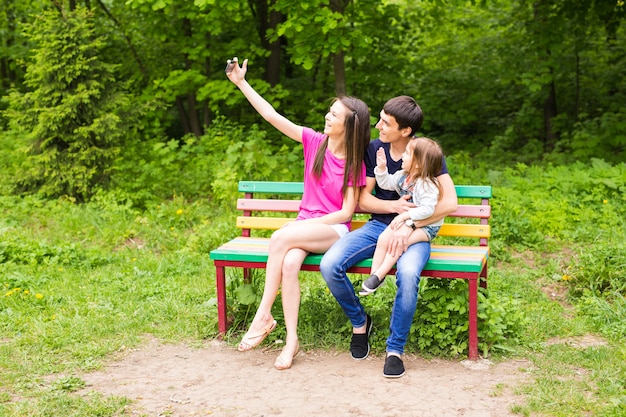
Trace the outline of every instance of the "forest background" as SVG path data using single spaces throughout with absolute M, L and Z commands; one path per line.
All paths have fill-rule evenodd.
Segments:
M 537 363 L 537 381 L 525 390 L 531 400 L 518 413 L 618 415 L 626 409 L 626 298 L 626 82 L 626 7 L 623 0 L 356 1 L 224 0 L 7 0 L 0 4 L 0 281 L 0 415 L 34 415 L 51 406 L 53 415 L 67 414 L 67 408 L 85 408 L 85 415 L 113 415 L 122 406 L 114 400 L 79 400 L 66 395 L 82 383 L 80 378 L 66 377 L 43 383 L 44 375 L 97 368 L 109 352 L 138 343 L 146 331 L 165 339 L 215 337 L 216 332 L 214 272 L 206 253 L 237 234 L 233 220 L 238 179 L 298 181 L 302 178 L 301 149 L 263 122 L 223 73 L 227 58 L 249 59 L 248 81 L 282 113 L 297 122 L 320 130 L 332 96 L 352 94 L 370 104 L 373 126 L 385 100 L 398 95 L 412 95 L 425 111 L 422 134 L 442 143 L 454 183 L 494 185 L 490 291 L 481 295 L 481 353 L 485 358 L 529 354 Z M 461 358 L 467 352 L 466 286 L 461 282 L 424 280 L 408 351 Z M 316 274 L 303 274 L 302 342 L 317 348 L 344 347 L 349 326 Z M 235 275 L 229 277 L 229 313 L 233 318 L 232 341 L 246 328 L 260 296 L 264 278 L 259 274 L 248 284 Z M 607 340 L 606 347 L 582 352 L 546 346 L 550 338 L 590 333 Z M 367 306 L 383 329 L 388 321 L 393 287 L 388 284 Z M 372 342 L 375 353 L 384 350 L 384 331 Z

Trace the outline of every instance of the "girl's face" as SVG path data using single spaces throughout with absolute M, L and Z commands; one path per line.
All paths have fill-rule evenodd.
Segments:
M 401 166 L 404 171 L 409 172 L 413 162 L 414 145 L 411 143 L 414 141 L 409 141 L 409 143 L 405 149 L 405 150 L 402 155 L 402 166 Z
M 331 106 L 328 112 L 325 117 L 324 133 L 330 137 L 337 137 L 339 136 L 344 137 L 345 133 L 345 124 L 346 116 L 349 111 L 341 102 L 337 100 Z

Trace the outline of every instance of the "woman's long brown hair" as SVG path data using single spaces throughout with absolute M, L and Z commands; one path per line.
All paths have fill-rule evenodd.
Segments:
M 353 185 L 358 189 L 356 185 L 360 183 L 362 179 L 361 172 L 362 174 L 363 161 L 367 147 L 370 141 L 370 113 L 368 107 L 363 101 L 354 97 L 346 96 L 341 96 L 333 100 L 333 102 L 340 101 L 348 110 L 344 123 L 345 133 L 344 141 L 346 154 L 342 192 L 344 195 L 351 179 Z M 328 136 L 318 150 L 316 154 L 313 169 L 314 175 L 319 178 L 322 172 L 325 153 L 328 145 Z

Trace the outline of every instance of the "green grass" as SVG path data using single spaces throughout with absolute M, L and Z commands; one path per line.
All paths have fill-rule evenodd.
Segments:
M 139 345 L 147 333 L 167 342 L 197 342 L 217 336 L 214 271 L 207 252 L 235 235 L 232 208 L 212 204 L 209 200 L 190 201 L 180 196 L 139 211 L 105 196 L 81 206 L 66 200 L 46 201 L 31 197 L 0 197 L 0 416 L 120 416 L 129 400 L 96 395 L 81 397 L 72 394 L 83 385 L 80 373 L 99 369 L 118 350 Z M 600 197 L 581 205 L 537 200 L 542 185 L 540 173 L 529 175 L 534 188 L 530 196 L 518 191 L 530 187 L 525 183 L 511 185 L 505 176 L 494 190 L 494 230 L 488 292 L 481 296 L 480 351 L 494 361 L 521 358 L 531 360 L 528 382 L 517 388 L 526 400 L 512 410 L 522 416 L 626 416 L 626 328 L 624 222 L 626 215 L 620 193 L 604 195 L 595 184 L 588 185 L 590 193 Z M 462 281 L 425 280 L 407 351 L 422 355 L 462 359 L 467 350 L 465 299 L 466 287 Z M 303 294 L 299 330 L 301 341 L 307 348 L 348 350 L 350 325 L 318 273 L 302 273 L 301 278 Z M 235 345 L 254 314 L 263 286 L 263 271 L 256 272 L 250 284 L 243 283 L 239 272 L 229 271 L 228 284 L 229 312 L 235 321 L 225 340 Z M 388 281 L 375 296 L 363 299 L 378 328 L 387 329 L 394 288 Z M 572 337 L 592 335 L 603 344 L 581 347 L 566 342 Z M 384 351 L 386 331 L 375 332 L 372 343 L 375 354 Z M 521 207 L 531 206 L 544 217 L 529 221 Z M 566 196 L 567 202 L 578 201 L 587 193 L 583 184 L 577 196 Z M 280 327 L 268 337 L 268 343 L 285 335 Z M 279 296 L 272 312 L 280 320 L 282 312 Z M 591 221 L 581 217 L 593 212 Z M 542 190 L 553 200 L 560 198 Z M 354 276 L 355 284 L 364 277 Z

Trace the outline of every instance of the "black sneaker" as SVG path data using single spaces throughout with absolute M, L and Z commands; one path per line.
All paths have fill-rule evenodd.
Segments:
M 366 296 L 372 293 L 384 282 L 384 277 L 381 281 L 378 276 L 373 274 L 364 281 L 362 285 L 362 290 L 358 294 L 362 296 Z
M 388 355 L 385 361 L 383 373 L 384 377 L 389 378 L 397 378 L 401 377 L 405 374 L 405 370 L 402 359 L 397 356 L 393 355 Z
M 371 332 L 373 324 L 371 317 L 367 314 L 366 325 L 366 334 L 352 334 L 352 337 L 350 347 L 350 351 L 353 359 L 358 360 L 362 360 L 366 358 L 369 354 L 370 350 L 369 339 Z

